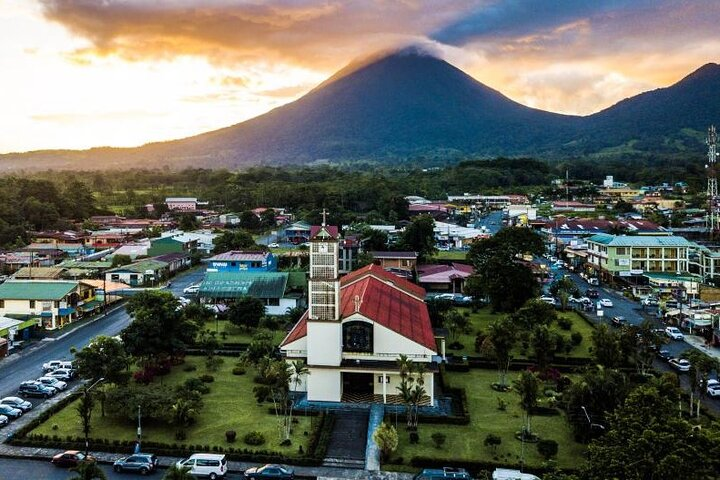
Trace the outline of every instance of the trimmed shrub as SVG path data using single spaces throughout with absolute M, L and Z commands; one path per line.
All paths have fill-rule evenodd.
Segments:
M 246 373 L 246 369 L 243 367 L 239 366 L 232 368 L 232 374 L 235 375 L 245 375 Z
M 444 444 L 446 440 L 446 436 L 444 433 L 440 432 L 436 432 L 431 435 L 431 438 L 436 448 L 441 449 Z
M 572 327 L 572 321 L 569 319 L 565 317 L 559 317 L 557 321 L 559 327 L 563 330 L 569 331 Z
M 196 365 L 190 364 L 187 365 L 183 367 L 183 371 L 188 372 L 192 372 L 197 370 L 197 369 Z
M 232 443 L 235 442 L 237 433 L 233 430 L 229 430 L 225 432 L 226 440 L 228 443 Z
M 214 376 L 208 374 L 204 374 L 199 377 L 199 378 L 202 382 L 207 383 L 212 383 L 214 380 Z
M 582 343 L 583 337 L 581 333 L 579 332 L 573 332 L 570 337 L 571 342 L 574 346 L 578 346 Z
M 412 431 L 409 435 L 409 440 L 411 444 L 415 444 L 419 443 L 419 435 L 416 431 Z
M 263 445 L 266 441 L 265 436 L 260 432 L 256 431 L 252 431 L 248 433 L 243 437 L 243 442 L 249 445 L 256 446 Z
M 553 457 L 557 455 L 558 451 L 558 443 L 554 440 L 549 439 L 545 439 L 537 442 L 537 448 L 538 452 L 545 460 L 549 460 Z

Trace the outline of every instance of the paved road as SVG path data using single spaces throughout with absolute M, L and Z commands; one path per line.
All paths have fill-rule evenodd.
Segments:
M 482 217 L 475 222 L 474 228 L 479 229 L 483 227 L 487 230 L 494 235 L 502 228 L 503 224 L 503 210 L 493 211 Z
M 651 321 L 656 328 L 665 328 L 664 322 L 656 316 L 654 308 L 648 307 L 644 310 L 638 302 L 628 299 L 612 289 L 603 286 L 597 287 L 590 285 L 578 275 L 563 269 L 551 269 L 557 275 L 563 275 L 572 279 L 583 294 L 589 288 L 594 288 L 600 292 L 600 298 L 609 298 L 613 303 L 613 307 L 604 309 L 604 317 L 598 317 L 595 310 L 586 313 L 590 318 L 599 323 L 605 323 L 610 324 L 612 316 L 624 316 L 631 325 L 639 325 L 646 319 Z M 661 348 L 669 351 L 671 357 L 678 357 L 693 347 L 684 341 L 671 340 Z M 704 402 L 705 406 L 720 415 L 720 398 L 713 398 L 707 397 Z M 658 359 L 652 364 L 658 371 L 678 373 L 667 362 Z M 680 382 L 682 387 L 689 391 L 689 380 L 687 374 L 679 374 Z
M 53 480 L 67 480 L 74 477 L 73 472 L 52 466 L 47 460 L 32 460 L 0 458 L 0 480 L 20 479 Z M 149 478 L 159 480 L 164 473 L 163 469 L 149 476 L 145 476 L 129 473 L 118 474 L 113 472 L 111 465 L 101 465 L 101 467 L 106 474 L 108 479 L 113 480 L 125 480 L 139 478 Z M 240 474 L 229 474 L 225 478 L 231 480 L 237 480 L 244 477 Z
M 21 382 L 38 378 L 42 373 L 41 365 L 45 362 L 56 359 L 65 360 L 71 360 L 73 356 L 70 352 L 71 346 L 79 349 L 85 346 L 95 337 L 99 335 L 105 335 L 112 336 L 117 335 L 130 323 L 130 318 L 123 305 L 110 310 L 107 316 L 98 318 L 83 326 L 63 334 L 56 338 L 43 340 L 44 345 L 37 346 L 0 361 L 0 398 L 17 394 L 17 387 Z M 183 289 L 192 283 L 199 282 L 203 276 L 203 269 L 193 269 L 173 279 L 170 289 L 175 295 L 181 295 Z M 41 401 L 32 399 L 36 406 Z

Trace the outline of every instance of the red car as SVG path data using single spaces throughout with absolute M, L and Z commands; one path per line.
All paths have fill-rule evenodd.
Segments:
M 76 450 L 70 450 L 57 454 L 52 458 L 51 463 L 58 467 L 76 467 L 83 462 L 95 463 L 97 461 L 91 454 L 86 457 L 84 453 Z

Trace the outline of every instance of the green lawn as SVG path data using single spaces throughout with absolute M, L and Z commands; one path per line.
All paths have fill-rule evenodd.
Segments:
M 453 260 L 451 261 L 460 260 L 466 260 L 468 251 L 457 250 L 452 251 L 438 251 L 431 259 L 435 261 L 442 260 Z
M 488 306 L 473 314 L 469 308 L 458 308 L 461 314 L 469 312 L 471 325 L 468 333 L 462 333 L 458 335 L 458 341 L 463 344 L 464 348 L 460 350 L 452 350 L 448 349 L 446 353 L 452 353 L 459 355 L 477 356 L 479 354 L 475 352 L 475 338 L 478 331 L 487 331 L 491 323 L 503 317 L 506 314 L 493 314 Z M 567 318 L 572 321 L 571 331 L 561 330 L 557 324 L 552 324 L 551 329 L 558 332 L 568 339 L 572 333 L 576 331 L 581 333 L 583 340 L 577 347 L 574 347 L 569 356 L 579 358 L 590 358 L 589 348 L 591 344 L 591 335 L 594 328 L 575 312 L 570 311 L 566 312 L 558 312 L 559 316 Z M 515 352 L 515 357 L 523 357 L 518 347 Z
M 308 437 L 303 432 L 310 432 L 310 417 L 299 417 L 292 436 L 292 445 L 287 447 L 280 446 L 278 423 L 274 415 L 267 413 L 271 404 L 257 405 L 252 391 L 254 386 L 252 379 L 256 372 L 250 368 L 244 376 L 231 375 L 235 362 L 232 358 L 225 358 L 225 362 L 217 372 L 212 373 L 216 380 L 210 384 L 211 392 L 202 396 L 204 404 L 195 424 L 187 430 L 187 439 L 179 443 L 174 437 L 174 427 L 166 424 L 154 425 L 143 425 L 143 440 L 172 444 L 178 443 L 241 448 L 262 449 L 296 455 L 300 444 L 306 452 Z M 133 441 L 136 437 L 136 422 L 101 416 L 97 405 L 92 418 L 91 438 L 115 439 Z M 32 433 L 59 436 L 64 439 L 67 435 L 83 437 L 79 418 L 73 402 L 37 428 Z M 164 385 L 175 385 L 191 377 L 196 377 L 205 373 L 203 357 L 187 357 L 185 364 L 174 368 L 171 374 L 161 378 Z M 242 439 L 246 433 L 254 430 L 262 432 L 268 441 L 258 448 L 245 445 Z M 226 443 L 225 434 L 226 430 L 236 430 L 238 439 L 232 444 Z M 197 365 L 196 372 L 184 372 L 183 367 L 189 364 Z M 51 428 L 57 424 L 57 431 Z M 146 388 L 154 388 L 152 383 Z
M 285 335 L 284 329 L 280 329 L 271 331 L 263 329 L 253 329 L 248 332 L 244 327 L 239 327 L 226 320 L 213 320 L 205 323 L 203 329 L 212 332 L 218 332 L 218 340 L 222 343 L 250 343 L 254 335 L 259 332 L 266 332 L 272 334 L 274 345 L 279 345 Z M 222 337 L 222 331 L 226 334 L 225 338 Z
M 414 446 L 409 443 L 409 436 L 404 428 L 404 418 L 399 417 L 398 424 L 400 443 L 393 457 L 402 456 L 405 464 L 414 456 L 421 456 L 438 458 L 438 465 L 451 465 L 453 460 L 464 460 L 501 462 L 509 466 L 519 464 L 523 449 L 526 464 L 532 466 L 540 466 L 544 460 L 537 452 L 536 444 L 526 443 L 524 445 L 513 436 L 522 427 L 522 411 L 519 405 L 519 395 L 513 391 L 502 393 L 492 390 L 490 384 L 498 380 L 496 372 L 488 370 L 472 370 L 467 373 L 449 373 L 447 377 L 452 387 L 462 387 L 466 390 L 471 421 L 469 425 L 446 425 L 420 424 L 418 430 L 420 437 L 420 442 Z M 559 448 L 557 460 L 560 467 L 577 467 L 583 457 L 585 446 L 574 442 L 571 431 L 563 415 L 555 416 L 534 416 L 531 421 L 533 431 L 543 439 L 551 439 L 558 442 Z M 490 433 L 500 436 L 502 441 L 495 454 L 482 444 L 485 438 Z M 430 436 L 437 431 L 446 434 L 446 442 L 442 449 L 435 448 Z M 498 397 L 507 401 L 507 407 L 505 411 L 498 410 Z

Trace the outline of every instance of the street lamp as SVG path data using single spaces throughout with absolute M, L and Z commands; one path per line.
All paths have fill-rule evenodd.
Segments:
M 90 414 L 91 408 L 89 403 L 89 391 L 106 379 L 102 377 L 97 380 L 91 385 L 89 387 L 85 386 L 84 391 L 84 395 L 85 407 L 88 411 L 84 414 L 82 419 L 84 424 L 83 428 L 85 436 L 85 457 L 89 456 L 89 442 Z

